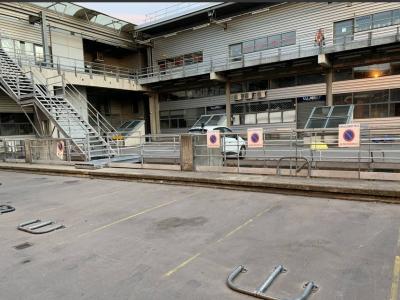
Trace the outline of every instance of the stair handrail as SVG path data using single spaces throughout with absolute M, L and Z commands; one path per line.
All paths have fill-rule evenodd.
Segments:
M 64 82 L 65 86 L 64 87 L 66 94 L 68 94 L 72 99 L 75 95 L 79 97 L 79 99 L 86 103 L 88 111 L 88 117 L 90 117 L 95 124 L 100 128 L 105 137 L 107 133 L 112 132 L 117 132 L 117 131 L 112 125 L 88 100 L 81 92 L 64 77 Z

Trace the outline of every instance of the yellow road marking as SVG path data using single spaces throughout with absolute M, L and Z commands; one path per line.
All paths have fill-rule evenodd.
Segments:
M 398 295 L 400 271 L 400 257 L 396 255 L 395 259 L 393 271 L 392 283 L 391 288 L 391 293 L 390 300 L 398 300 Z
M 183 262 L 179 265 L 173 269 L 164 274 L 165 277 L 167 277 L 178 271 L 178 270 L 182 268 L 188 264 L 192 261 L 196 259 L 197 257 L 201 255 L 201 253 L 198 253 Z
M 199 252 L 186 260 L 180 264 L 163 275 L 163 277 L 168 277 L 175 273 L 196 259 L 206 250 L 214 245 L 223 241 L 234 234 L 242 229 L 251 223 L 256 219 L 272 209 L 274 207 L 268 207 L 238 226 L 229 232 L 227 233 L 221 238 L 211 243 L 202 250 L 204 251 Z
M 97 228 L 88 232 L 82 234 L 78 236 L 79 238 L 108 228 L 115 225 L 128 220 L 132 219 L 136 217 L 152 211 L 158 209 L 176 202 L 180 200 L 181 199 L 178 199 L 171 201 L 152 207 L 139 212 L 123 218 Z

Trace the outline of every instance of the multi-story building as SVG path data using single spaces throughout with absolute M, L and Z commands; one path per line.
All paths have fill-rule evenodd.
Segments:
M 0 3 L 0 22 L 1 48 L 21 66 L 23 72 L 30 72 L 34 85 L 40 88 L 44 85 L 56 96 L 63 95 L 79 114 L 95 127 L 96 116 L 116 127 L 129 119 L 146 119 L 147 132 L 156 133 L 186 132 L 202 114 L 226 113 L 229 126 L 239 129 L 248 127 L 287 128 L 303 127 L 313 107 L 327 105 L 354 104 L 354 120 L 361 122 L 398 123 L 400 119 L 400 4 L 376 2 L 264 3 L 224 3 L 174 17 L 162 19 L 138 26 L 74 4 L 56 3 Z M 32 134 L 36 123 L 38 133 L 46 133 L 41 129 L 47 110 L 36 103 L 11 94 L 3 80 L 0 96 L 0 135 Z M 49 113 L 50 123 L 58 122 Z M 28 123 L 27 115 L 34 122 Z M 68 135 L 60 126 L 61 133 Z

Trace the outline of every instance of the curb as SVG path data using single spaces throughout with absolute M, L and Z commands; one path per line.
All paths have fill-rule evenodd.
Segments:
M 207 178 L 202 176 L 198 177 L 192 177 L 171 175 L 155 174 L 122 173 L 102 171 L 105 169 L 97 170 L 71 169 L 67 168 L 63 169 L 43 166 L 9 165 L 1 164 L 0 170 L 11 171 L 17 171 L 52 175 L 71 176 L 129 181 L 134 181 L 154 183 L 195 186 L 219 188 L 235 190 L 285 194 L 329 198 L 358 201 L 393 203 L 400 204 L 400 195 L 398 191 L 385 189 L 368 189 L 356 187 L 341 187 L 330 185 L 319 185 L 315 183 L 303 184 L 299 184 L 295 182 L 290 183 L 242 180 L 238 179 Z

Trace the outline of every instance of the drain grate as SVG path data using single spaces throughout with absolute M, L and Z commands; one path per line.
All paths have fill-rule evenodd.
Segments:
M 32 246 L 34 244 L 28 243 L 30 242 L 27 242 L 14 246 L 15 249 L 20 250 L 28 248 Z
M 9 205 L 0 205 L 0 214 L 7 213 L 14 211 L 15 211 L 15 208 Z
M 55 222 L 51 221 L 42 221 L 38 219 L 36 219 L 21 224 L 16 228 L 19 230 L 24 231 L 33 234 L 42 234 L 52 232 L 52 231 L 60 229 L 65 228 L 65 226 L 60 224 L 55 224 Z

